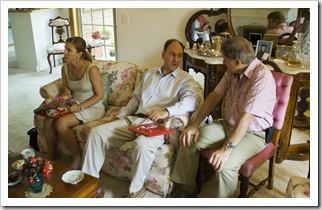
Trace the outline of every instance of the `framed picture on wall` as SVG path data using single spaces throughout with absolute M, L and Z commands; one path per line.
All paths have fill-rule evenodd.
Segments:
M 273 42 L 272 41 L 258 40 L 257 43 L 255 54 L 258 59 L 261 60 L 269 60 L 269 59 L 271 55 L 273 46 Z

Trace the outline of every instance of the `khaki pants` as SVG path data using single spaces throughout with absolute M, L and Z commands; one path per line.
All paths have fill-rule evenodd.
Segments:
M 159 147 L 164 143 L 164 136 L 146 137 L 143 135 L 138 135 L 128 129 L 128 127 L 152 122 L 151 120 L 144 118 L 139 118 L 134 116 L 131 116 L 121 119 L 105 124 L 93 127 L 88 137 L 87 143 L 85 147 L 85 154 L 83 158 L 83 164 L 82 171 L 93 176 L 98 178 L 100 171 L 105 159 L 105 153 L 108 148 L 120 146 L 126 142 L 130 141 L 133 143 L 132 158 L 133 162 L 132 175 L 132 179 L 129 190 L 130 193 L 139 191 L 143 185 L 154 159 L 154 154 Z
M 204 126 L 200 128 L 200 134 L 198 142 L 189 148 L 180 148 L 177 157 L 173 173 L 170 179 L 175 182 L 186 185 L 194 185 L 195 183 L 201 149 L 210 148 L 222 145 L 226 140 L 227 136 L 229 136 L 232 131 L 232 127 L 224 120 L 218 120 L 209 125 Z M 215 172 L 215 180 L 216 186 L 212 186 L 215 192 L 215 197 L 224 198 L 232 197 L 236 191 L 238 180 L 238 172 L 241 166 L 245 161 L 265 148 L 266 145 L 265 140 L 265 134 L 264 130 L 259 132 L 247 133 L 244 137 L 234 149 L 225 163 L 222 172 Z

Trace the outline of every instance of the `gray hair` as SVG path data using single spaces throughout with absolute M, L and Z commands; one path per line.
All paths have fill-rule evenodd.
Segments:
M 285 23 L 285 18 L 282 12 L 278 11 L 274 11 L 274 12 L 269 13 L 267 17 L 267 19 L 270 19 L 274 21 L 278 20 L 280 23 Z
M 255 53 L 253 48 L 248 40 L 242 37 L 235 37 L 229 38 L 224 40 L 221 46 L 221 53 L 226 57 L 231 60 L 234 60 L 239 59 L 244 64 L 248 64 L 252 62 L 255 58 Z

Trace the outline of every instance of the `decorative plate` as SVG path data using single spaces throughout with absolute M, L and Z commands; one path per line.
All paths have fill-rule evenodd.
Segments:
M 23 178 L 23 175 L 17 172 L 12 172 L 8 174 L 8 186 L 14 186 L 18 184 Z
M 11 164 L 11 168 L 18 171 L 22 171 L 24 163 L 24 161 L 25 160 L 22 159 L 18 160 L 14 162 Z
M 82 171 L 78 170 L 70 170 L 63 174 L 62 179 L 65 183 L 72 184 L 76 184 L 83 180 L 83 179 L 85 175 Z

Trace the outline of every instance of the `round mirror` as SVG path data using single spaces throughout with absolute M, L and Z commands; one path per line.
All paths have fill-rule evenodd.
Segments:
M 185 28 L 185 35 L 187 40 L 190 44 L 190 47 L 192 47 L 193 43 L 200 43 L 204 41 L 209 41 L 211 35 L 215 35 L 219 33 L 230 33 L 231 36 L 236 36 L 231 23 L 230 13 L 230 9 L 226 8 L 221 8 L 217 10 L 209 9 L 211 10 L 201 10 L 193 14 L 188 21 Z

